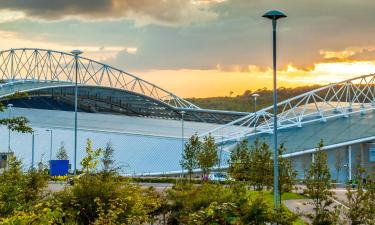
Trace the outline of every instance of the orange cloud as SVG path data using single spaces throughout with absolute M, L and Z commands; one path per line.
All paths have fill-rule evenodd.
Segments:
M 272 88 L 272 78 L 273 74 L 271 68 L 260 69 L 258 66 L 245 72 L 238 70 L 224 70 L 219 67 L 217 69 L 211 70 L 193 70 L 189 69 L 175 70 L 161 70 L 137 71 L 136 73 L 146 80 L 154 83 L 182 97 L 201 97 L 228 96 L 232 90 L 235 94 L 242 94 L 247 90 L 254 90 L 265 87 Z M 303 70 L 293 66 L 289 65 L 284 69 L 278 71 L 278 87 L 295 87 L 303 85 L 309 85 L 316 84 L 323 85 L 338 82 L 358 76 L 368 74 L 375 73 L 375 61 L 360 61 L 356 62 L 346 62 L 318 63 L 310 70 Z

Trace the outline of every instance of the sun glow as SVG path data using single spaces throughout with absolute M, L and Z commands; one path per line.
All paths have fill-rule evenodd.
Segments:
M 191 70 L 187 69 L 177 70 L 161 70 L 139 71 L 136 73 L 145 79 L 155 83 L 166 89 L 183 97 L 201 97 L 228 96 L 231 91 L 236 95 L 241 94 L 246 90 L 255 90 L 261 88 L 272 88 L 272 68 L 261 69 L 250 66 L 251 70 L 243 71 L 237 67 L 232 67 L 232 70 L 222 70 L 222 67 L 217 66 L 215 70 Z M 375 73 L 375 61 L 359 61 L 357 62 L 346 62 L 318 63 L 310 70 L 303 70 L 292 65 L 288 65 L 285 70 L 278 70 L 278 87 L 293 87 L 317 84 L 324 85 L 341 81 L 363 75 Z

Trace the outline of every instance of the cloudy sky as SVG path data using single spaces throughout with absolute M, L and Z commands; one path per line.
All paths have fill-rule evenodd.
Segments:
M 0 49 L 34 47 L 68 51 L 79 48 L 85 51 L 85 56 L 105 62 L 133 73 L 181 96 L 188 97 L 227 96 L 231 90 L 236 94 L 240 94 L 249 89 L 253 90 L 264 87 L 271 87 L 272 83 L 270 66 L 272 62 L 271 39 L 271 23 L 260 16 L 269 9 L 279 9 L 289 16 L 278 23 L 279 59 L 279 86 L 289 86 L 307 85 L 315 83 L 324 84 L 356 76 L 375 72 L 375 0 L 285 0 L 281 1 L 267 0 L 72 0 L 0 0 Z

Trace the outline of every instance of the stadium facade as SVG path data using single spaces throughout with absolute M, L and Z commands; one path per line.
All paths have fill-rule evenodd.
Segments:
M 179 162 L 183 143 L 182 133 L 185 139 L 196 132 L 203 137 L 208 134 L 214 135 L 219 146 L 221 158 L 221 166 L 225 167 L 229 152 L 237 142 L 245 138 L 251 143 L 258 138 L 272 144 L 272 108 L 270 107 L 251 113 L 203 109 L 157 86 L 124 71 L 96 61 L 81 57 L 76 60 L 70 53 L 39 49 L 12 49 L 0 52 L 0 99 L 6 105 L 11 102 L 15 107 L 0 114 L 0 117 L 15 116 L 25 116 L 29 118 L 31 126 L 40 132 L 37 144 L 37 158 L 48 154 L 49 139 L 45 137 L 45 129 L 52 129 L 54 133 L 53 153 L 64 142 L 69 153 L 72 149 L 72 139 L 75 72 L 76 61 L 78 68 L 79 147 L 80 151 L 78 156 L 82 157 L 86 138 L 92 138 L 96 147 L 103 147 L 108 140 L 115 146 L 117 161 L 128 166 L 127 173 L 156 173 L 175 172 L 180 170 Z M 375 164 L 375 125 L 374 121 L 375 95 L 374 75 L 368 75 L 329 85 L 278 103 L 278 132 L 280 143 L 284 143 L 287 149 L 284 157 L 290 157 L 302 178 L 304 169 L 311 163 L 317 143 L 323 138 L 328 153 L 331 172 L 334 178 L 338 177 L 341 182 L 351 178 L 357 165 L 361 165 L 371 171 Z M 30 137 L 24 134 L 12 134 L 12 149 L 24 159 L 29 160 Z M 7 143 L 7 135 L 2 135 L 0 139 L 1 143 Z M 8 129 L 2 128 L 1 132 L 5 134 Z

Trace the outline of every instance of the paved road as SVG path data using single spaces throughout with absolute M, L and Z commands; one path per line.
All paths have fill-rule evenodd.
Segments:
M 155 188 L 156 191 L 161 192 L 165 191 L 167 189 L 172 187 L 174 185 L 170 183 L 135 183 L 142 187 L 147 188 L 151 187 Z M 72 186 L 62 183 L 51 183 L 53 182 L 49 183 L 46 189 L 47 191 L 56 192 L 62 191 L 65 187 L 70 187 Z
M 306 215 L 314 213 L 314 209 L 312 205 L 312 201 L 308 199 L 299 199 L 295 200 L 287 200 L 283 201 L 283 204 L 292 211 L 300 215 L 303 220 L 310 224 L 312 223 L 311 219 Z M 333 198 L 331 199 L 335 202 L 331 205 L 331 209 L 332 209 L 337 206 L 340 206 L 344 208 L 345 211 L 346 207 L 345 205 L 347 201 L 346 194 L 346 192 L 347 192 L 345 188 L 339 187 L 341 188 L 330 189 L 333 193 Z M 301 185 L 297 185 L 297 191 L 298 193 L 302 193 L 302 192 L 305 187 Z M 344 215 L 340 215 L 341 220 L 345 220 L 346 219 Z
M 49 183 L 46 189 L 49 191 L 53 192 L 57 192 L 61 191 L 67 186 L 68 186 L 67 184 L 55 183 Z

